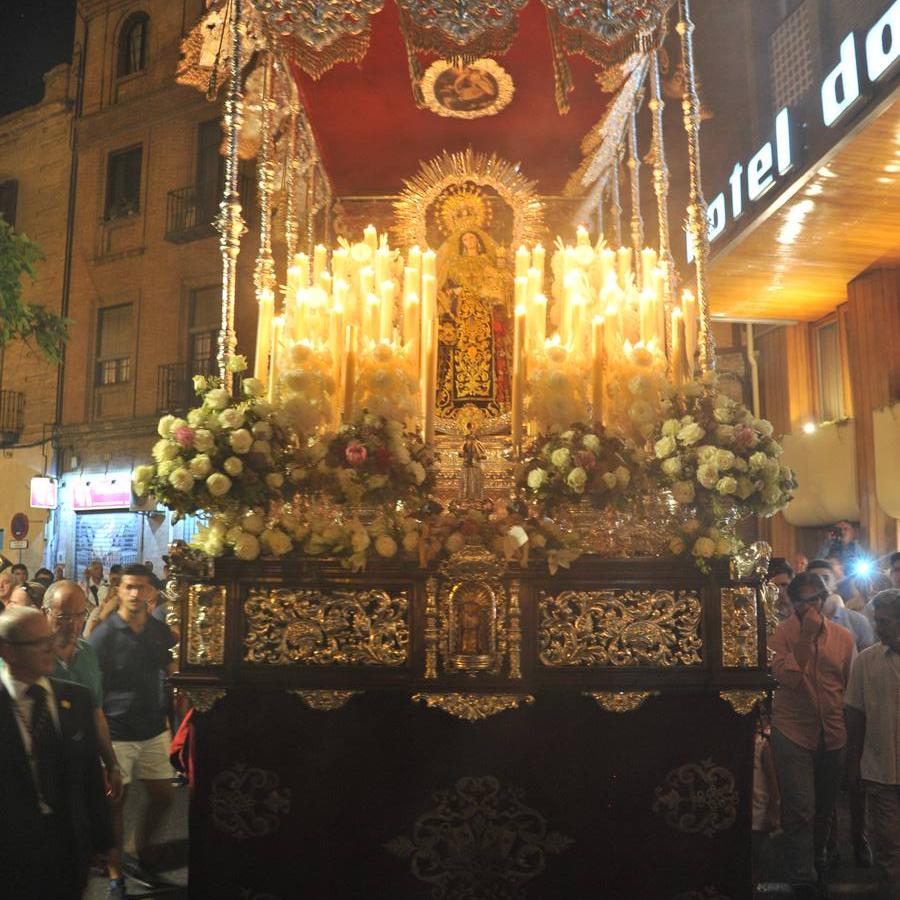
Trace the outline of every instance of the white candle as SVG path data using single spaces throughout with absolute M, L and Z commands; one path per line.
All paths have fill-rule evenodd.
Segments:
M 420 283 L 417 269 L 411 266 L 405 266 L 403 272 L 403 296 L 405 297 L 411 294 L 419 295 Z
M 363 232 L 364 242 L 374 250 L 377 250 L 378 246 L 378 237 L 376 228 L 371 224 L 366 226 Z
M 314 247 L 313 268 L 313 275 L 312 280 L 314 284 L 318 283 L 321 275 L 325 271 L 327 264 L 327 250 L 324 245 L 319 244 Z
M 538 294 L 542 292 L 542 286 L 541 273 L 539 269 L 535 267 L 530 267 L 527 271 L 527 301 L 530 305 Z
M 524 306 L 518 305 L 515 310 L 514 345 L 512 398 L 511 413 L 511 433 L 514 450 L 517 456 L 520 450 L 524 400 L 525 334 L 526 310 Z
M 424 416 L 424 439 L 426 444 L 430 445 L 434 444 L 434 431 L 437 373 L 437 350 L 436 319 L 431 319 L 428 324 L 427 333 L 423 334 L 423 340 L 425 345 L 424 358 L 425 377 L 424 381 L 425 389 L 423 398 Z
M 645 346 L 656 337 L 657 318 L 656 301 L 656 296 L 653 290 L 649 289 L 645 289 L 641 291 L 639 298 L 640 310 L 640 338 Z
M 380 340 L 385 341 L 391 341 L 393 334 L 394 304 L 395 298 L 395 283 L 391 280 L 386 280 L 381 283 L 380 293 L 381 295 L 380 334 Z
M 333 406 L 335 423 L 340 421 L 340 404 L 341 400 L 340 383 L 342 372 L 343 343 L 344 331 L 344 306 L 336 301 L 332 306 L 329 313 L 329 348 L 332 360 L 332 378 L 334 382 Z
M 590 246 L 590 238 L 588 230 L 582 225 L 578 225 L 576 231 L 576 245 L 580 247 L 585 246 Z
M 418 292 L 419 288 L 422 271 L 422 252 L 418 245 L 413 245 L 410 249 L 407 256 L 407 266 L 416 271 L 416 292 Z
M 619 248 L 617 252 L 617 266 L 618 280 L 623 290 L 626 290 L 631 280 L 631 266 L 632 252 L 631 248 Z
M 366 298 L 365 311 L 365 330 L 364 337 L 368 340 L 376 344 L 380 341 L 381 317 L 381 299 L 375 293 L 369 293 Z
M 543 347 L 546 337 L 547 305 L 547 299 L 545 295 L 539 293 L 534 299 L 528 320 L 531 324 L 533 337 L 532 348 L 537 349 Z
M 268 402 L 275 402 L 278 396 L 277 385 L 281 364 L 281 352 L 284 320 L 283 316 L 277 316 L 272 319 L 270 352 L 270 358 L 268 388 Z
M 592 411 L 594 424 L 603 425 L 604 376 L 606 351 L 605 322 L 604 316 L 595 316 L 593 320 L 592 339 Z
M 375 274 L 373 269 L 367 266 L 361 269 L 359 273 L 360 283 L 360 294 L 365 297 L 374 292 L 375 282 Z
M 684 346 L 685 334 L 683 313 L 680 308 L 676 307 L 672 309 L 671 318 L 672 342 L 670 364 L 671 379 L 675 386 L 681 386 L 684 380 Z
M 422 293 L 423 317 L 426 313 L 431 321 L 436 317 L 436 309 L 437 287 L 435 276 L 425 274 L 422 278 Z
M 272 321 L 274 313 L 274 295 L 270 288 L 262 288 L 258 294 L 258 308 L 259 308 L 254 366 L 254 376 L 265 383 L 268 376 L 268 362 L 269 358 Z
M 390 254 L 386 247 L 380 247 L 375 253 L 375 282 L 379 285 L 390 278 Z
M 568 307 L 569 317 L 569 322 L 567 331 L 569 348 L 577 357 L 584 353 L 584 322 L 586 306 L 585 298 L 579 294 L 575 293 Z
M 515 256 L 515 278 L 523 278 L 527 277 L 527 273 L 530 263 L 530 255 L 527 249 L 524 245 L 520 245 Z
M 422 255 L 422 270 L 423 278 L 426 276 L 436 277 L 436 254 L 432 249 L 427 249 Z
M 420 377 L 420 334 L 421 324 L 420 317 L 421 311 L 419 297 L 415 292 L 406 293 L 404 300 L 403 319 L 403 342 L 410 360 L 411 360 L 416 377 Z
M 545 270 L 545 258 L 546 252 L 542 244 L 538 243 L 533 247 L 531 258 L 531 266 L 539 271 L 542 284 Z
M 343 390 L 342 416 L 345 423 L 350 422 L 353 414 L 353 399 L 356 375 L 357 326 L 352 324 L 346 328 L 346 337 L 343 358 L 342 380 Z
M 690 290 L 685 289 L 682 294 L 681 307 L 685 330 L 685 352 L 688 377 L 693 377 L 694 362 L 697 345 L 698 327 L 697 304 L 693 294 Z
M 615 279 L 615 268 L 616 256 L 614 251 L 608 247 L 603 247 L 600 253 L 600 262 L 601 282 L 602 286 L 607 284 L 611 274 Z
M 341 247 L 333 251 L 332 256 L 332 272 L 334 279 L 346 280 L 347 271 L 349 262 L 349 255 L 346 248 Z
M 644 248 L 641 252 L 641 286 L 644 288 L 652 287 L 652 273 L 656 266 L 657 258 L 656 252 L 651 248 Z
M 297 286 L 298 289 L 303 289 L 309 286 L 310 273 L 309 270 L 309 258 L 306 253 L 300 252 L 294 255 L 294 260 L 293 265 L 298 269 L 299 279 Z

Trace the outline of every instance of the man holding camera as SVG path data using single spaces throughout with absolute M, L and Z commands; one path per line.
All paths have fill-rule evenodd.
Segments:
M 817 559 L 827 559 L 832 557 L 838 559 L 846 573 L 853 574 L 853 562 L 865 554 L 856 539 L 856 532 L 851 523 L 845 520 L 841 520 L 834 525 L 816 555 Z
M 795 613 L 776 627 L 769 645 L 774 652 L 773 672 L 779 684 L 774 696 L 772 743 L 781 792 L 786 866 L 796 898 L 816 897 L 824 862 L 825 846 L 842 772 L 847 739 L 843 711 L 843 698 L 857 650 L 851 632 L 822 615 L 822 607 L 830 592 L 819 575 L 807 572 L 796 576 L 786 590 Z

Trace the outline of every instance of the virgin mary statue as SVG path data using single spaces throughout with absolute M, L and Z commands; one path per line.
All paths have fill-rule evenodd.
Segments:
M 463 433 L 470 422 L 477 430 L 485 420 L 500 415 L 508 408 L 510 399 L 512 274 L 498 263 L 496 244 L 481 228 L 468 227 L 451 234 L 438 253 L 438 311 L 439 321 L 438 372 L 436 406 L 440 417 L 454 420 Z

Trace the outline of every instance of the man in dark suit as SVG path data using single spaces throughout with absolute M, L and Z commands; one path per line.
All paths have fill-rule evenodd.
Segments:
M 90 693 L 79 685 L 48 678 L 55 665 L 54 634 L 45 616 L 35 609 L 19 607 L 0 614 L 0 656 L 6 663 L 0 670 L 0 809 L 9 825 L 0 841 L 0 869 L 3 895 L 18 900 L 79 900 L 86 885 L 91 854 L 112 846 L 109 806 L 101 769 Z

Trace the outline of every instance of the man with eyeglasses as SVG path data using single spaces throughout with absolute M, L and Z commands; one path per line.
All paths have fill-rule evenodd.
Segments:
M 857 650 L 851 632 L 822 615 L 822 607 L 829 593 L 820 575 L 807 572 L 794 577 L 787 590 L 795 614 L 778 624 L 769 643 L 774 653 L 772 668 L 779 685 L 774 694 L 772 744 L 781 791 L 785 863 L 796 898 L 820 897 L 821 875 L 825 867 L 825 849 L 833 810 L 841 778 L 847 739 L 843 711 L 843 698 Z
M 44 595 L 43 610 L 57 638 L 54 678 L 80 684 L 89 690 L 93 702 L 95 722 L 101 758 L 105 767 L 110 796 L 113 802 L 118 802 L 124 789 L 122 772 L 115 755 L 106 718 L 103 711 L 103 697 L 101 669 L 95 652 L 88 642 L 80 637 L 87 615 L 87 600 L 82 588 L 75 582 L 65 580 L 52 583 Z
M 105 796 L 90 696 L 82 686 L 53 679 L 56 638 L 46 617 L 38 610 L 21 606 L 0 614 L 0 655 L 5 663 L 0 672 L 0 807 L 6 824 L 0 846 L 0 867 L 3 896 L 23 900 L 79 900 L 86 885 L 90 858 L 93 852 L 105 852 L 112 844 L 110 806 Z

